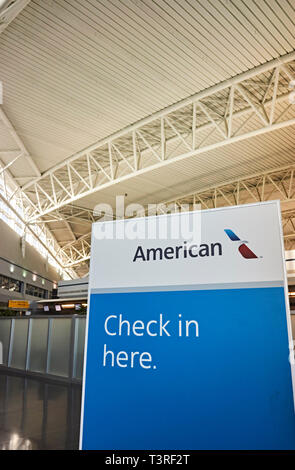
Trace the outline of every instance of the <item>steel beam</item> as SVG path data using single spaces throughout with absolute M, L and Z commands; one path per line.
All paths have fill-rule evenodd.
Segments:
M 77 201 L 100 190 L 159 168 L 164 168 L 178 161 L 194 158 L 201 154 L 260 135 L 290 126 L 295 126 L 295 107 L 289 101 L 289 91 L 288 84 L 295 71 L 295 53 L 291 53 L 196 94 L 142 120 L 98 142 L 79 152 L 22 186 L 15 186 L 11 197 L 20 201 L 26 224 L 40 226 L 45 229 L 46 221 L 65 220 L 66 222 L 84 220 L 90 223 L 96 219 L 90 211 L 76 207 Z M 239 204 L 252 201 L 267 200 L 275 195 L 282 200 L 291 202 L 294 198 L 293 168 L 282 169 L 256 176 L 259 180 L 244 179 L 179 198 L 174 201 L 179 205 L 184 198 L 199 202 L 203 208 L 217 207 L 221 204 Z M 63 268 L 76 266 L 89 259 L 90 245 L 88 234 L 63 247 L 58 247 L 56 251 L 63 260 Z M 15 139 L 18 145 L 28 157 L 26 149 Z M 3 170 L 3 177 L 9 176 L 9 168 Z M 279 176 L 277 171 L 286 171 L 288 175 Z
M 270 171 L 253 175 L 247 178 L 231 181 L 223 185 L 209 187 L 205 190 L 185 195 L 159 203 L 157 209 L 156 214 L 161 214 L 161 207 L 163 204 L 178 209 L 182 206 L 191 210 L 195 208 L 196 204 L 200 204 L 202 209 L 210 209 L 218 207 L 231 206 L 256 202 L 260 202 L 277 199 L 284 203 L 294 203 L 294 210 L 287 209 L 282 211 L 284 235 L 286 246 L 290 247 L 291 243 L 295 248 L 295 181 L 293 177 L 295 168 L 295 164 Z M 69 243 L 59 250 L 72 260 L 65 267 L 73 267 L 90 259 L 91 231 L 72 243 Z M 148 215 L 148 207 L 146 207 L 143 215 Z
M 285 70 L 295 71 L 295 54 L 291 53 L 278 60 L 270 62 L 216 86 L 212 87 L 143 120 L 79 152 L 23 186 L 21 190 L 32 204 L 28 211 L 30 221 L 34 221 L 82 198 L 126 180 L 191 157 L 196 157 L 203 153 L 286 127 L 295 125 L 295 107 L 289 103 L 288 75 Z
M 27 150 L 23 142 L 17 133 L 11 122 L 8 118 L 2 106 L 0 106 L 0 119 L 11 135 L 20 150 L 21 156 L 26 159 L 29 165 L 33 170 L 37 176 L 41 177 L 41 174 L 37 166 Z
M 5 29 L 15 18 L 28 4 L 31 0 L 13 0 L 15 1 L 8 0 L 4 0 L 4 4 L 2 6 L 0 10 L 0 35 Z

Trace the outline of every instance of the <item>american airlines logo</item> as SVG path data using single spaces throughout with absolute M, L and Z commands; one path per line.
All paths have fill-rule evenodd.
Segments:
M 195 244 L 189 244 L 185 240 L 182 245 L 174 246 L 168 246 L 164 248 L 160 247 L 150 248 L 145 248 L 139 245 L 136 250 L 133 258 L 133 262 L 140 261 L 156 261 L 178 259 L 184 258 L 189 258 L 222 256 L 222 246 L 220 242 L 210 243 L 203 243 L 199 245 Z
M 248 242 L 249 241 L 242 240 L 230 229 L 224 229 L 225 232 L 228 236 L 232 242 L 236 242 L 238 246 L 238 250 L 242 256 L 244 258 L 249 259 L 253 259 L 258 258 L 256 254 L 247 246 Z
M 138 246 L 133 257 L 133 262 L 140 261 L 159 261 L 167 259 L 168 260 L 184 258 L 189 258 L 223 256 L 222 244 L 220 242 L 210 243 L 209 244 L 203 243 L 199 245 L 193 244 L 189 244 L 184 240 L 183 245 L 162 247 L 146 248 L 142 246 Z M 258 257 L 247 245 L 249 241 L 242 240 L 230 229 L 224 229 L 224 231 L 231 241 L 236 243 L 238 251 L 243 258 L 248 259 L 257 259 Z

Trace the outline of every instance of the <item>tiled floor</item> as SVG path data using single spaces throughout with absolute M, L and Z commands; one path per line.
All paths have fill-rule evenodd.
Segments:
M 7 375 L 0 371 L 0 450 L 11 449 L 78 449 L 81 394 L 81 387 L 77 385 L 67 385 L 51 383 L 36 379 Z

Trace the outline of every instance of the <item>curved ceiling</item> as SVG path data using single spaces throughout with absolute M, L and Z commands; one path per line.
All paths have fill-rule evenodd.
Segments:
M 53 169 L 67 158 L 121 130 L 176 103 L 276 59 L 295 51 L 295 2 L 290 0 L 147 0 L 38 0 L 24 1 L 16 0 L 21 10 L 2 31 L 0 37 L 0 79 L 3 85 L 2 121 L 0 115 L 0 157 L 3 165 L 9 165 L 9 174 L 18 186 L 25 186 L 37 176 Z M 294 126 L 289 126 L 227 147 L 212 149 L 197 160 L 192 158 L 135 177 L 119 187 L 115 185 L 101 192 L 97 199 L 108 201 L 121 189 L 129 194 L 130 200 L 144 202 L 165 200 L 233 179 L 292 163 L 294 159 Z M 58 228 L 48 222 L 48 226 L 61 245 L 74 241 L 83 233 L 83 228 L 60 221 Z M 91 196 L 76 199 L 74 205 L 92 208 L 97 200 Z M 264 93 L 270 76 L 265 76 L 265 81 L 258 83 Z M 293 64 L 289 69 L 290 81 L 294 72 Z M 23 156 L 12 162 L 20 150 Z M 216 100 L 213 104 L 213 115 L 217 104 Z M 286 93 L 288 76 L 285 76 Z M 255 86 L 255 78 L 250 86 Z

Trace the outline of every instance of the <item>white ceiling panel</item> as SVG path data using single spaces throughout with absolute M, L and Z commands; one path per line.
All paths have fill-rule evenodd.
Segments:
M 6 113 L 17 129 L 25 144 L 41 171 L 45 171 L 61 160 L 96 141 L 181 99 L 293 50 L 295 46 L 295 1 L 257 0 L 213 0 L 55 0 L 32 0 L 0 36 L 0 73 L 4 86 L 4 105 Z

